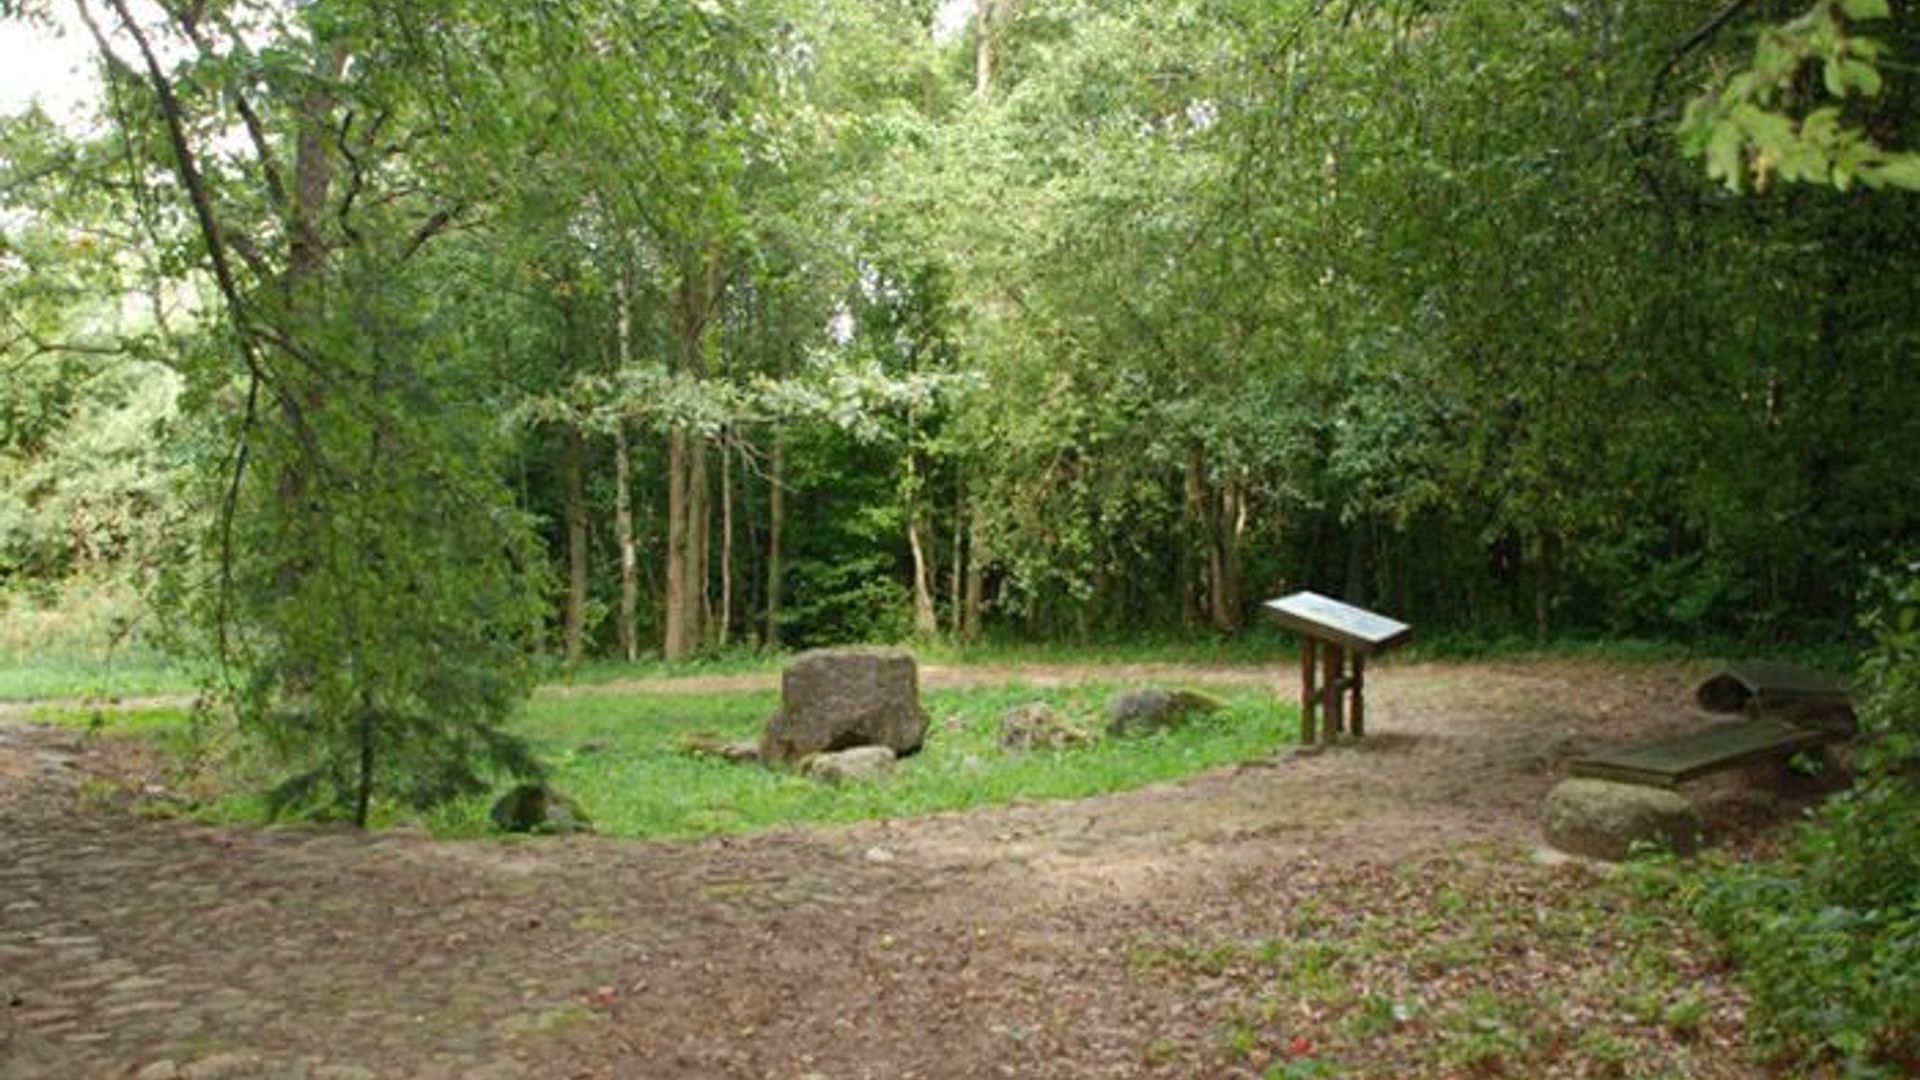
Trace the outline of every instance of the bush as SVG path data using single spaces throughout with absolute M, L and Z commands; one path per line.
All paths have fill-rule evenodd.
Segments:
M 1863 619 L 1875 643 L 1864 665 L 1866 748 L 1863 780 L 1855 790 L 1832 801 L 1796 832 L 1785 855 L 1770 864 L 1715 867 L 1702 878 L 1695 911 L 1740 965 L 1753 1001 L 1751 1021 L 1763 1047 L 1806 1068 L 1839 1063 L 1850 1077 L 1906 1076 L 1920 1074 L 1920 796 L 1912 767 L 1920 724 L 1920 572 L 1911 571 L 1879 583 L 1881 598 Z

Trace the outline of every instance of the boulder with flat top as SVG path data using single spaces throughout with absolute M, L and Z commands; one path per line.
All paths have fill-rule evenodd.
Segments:
M 1699 815 L 1689 797 L 1666 788 L 1587 778 L 1575 778 L 1564 781 L 1551 792 L 1545 805 L 1545 837 L 1552 846 L 1567 853 L 1617 862 L 1643 850 L 1690 854 L 1700 847 L 1702 829 Z
M 913 656 L 903 650 L 882 648 L 833 648 L 807 651 L 791 661 L 783 671 L 781 705 L 769 720 L 760 743 L 760 760 L 770 765 L 793 764 L 813 754 L 831 753 L 861 746 L 883 746 L 899 757 L 911 754 L 921 748 L 930 720 L 918 697 L 917 665 Z

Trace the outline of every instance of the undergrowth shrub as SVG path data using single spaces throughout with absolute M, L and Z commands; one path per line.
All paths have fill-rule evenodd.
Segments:
M 1795 832 L 1785 853 L 1774 861 L 1753 865 L 1718 865 L 1702 874 L 1694 910 L 1741 968 L 1754 1005 L 1750 1017 L 1759 1045 L 1785 1061 L 1804 1068 L 1836 1066 L 1848 1077 L 1920 1076 L 1920 784 L 1916 783 L 1916 747 L 1920 745 L 1920 567 L 1879 582 L 1879 598 L 1863 619 L 1874 643 L 1861 671 L 1864 685 L 1862 777 L 1854 790 L 1829 802 Z

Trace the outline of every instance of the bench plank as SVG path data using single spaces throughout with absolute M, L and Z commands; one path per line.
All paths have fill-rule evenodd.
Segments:
M 1832 733 L 1807 729 L 1779 720 L 1763 719 L 1719 725 L 1673 739 L 1596 754 L 1572 762 L 1571 775 L 1633 784 L 1672 787 L 1697 777 L 1770 757 L 1784 756 L 1819 746 L 1836 738 Z

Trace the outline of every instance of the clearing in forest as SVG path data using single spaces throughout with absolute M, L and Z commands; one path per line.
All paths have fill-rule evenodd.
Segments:
M 1127 793 L 888 821 L 669 843 L 581 837 L 513 843 L 436 841 L 422 834 L 217 828 L 85 809 L 81 794 L 137 775 L 145 763 L 132 745 L 12 724 L 0 727 L 0 1076 L 477 1077 L 1695 1076 L 1765 1075 L 1744 1053 L 1741 998 L 1651 878 L 1536 861 L 1539 802 L 1572 757 L 1686 727 L 1693 669 L 1558 662 L 1385 666 L 1373 678 L 1369 741 L 1312 755 L 1285 754 Z M 1153 678 L 1245 686 L 1286 680 L 1278 668 L 1154 671 Z M 1105 669 L 1023 670 L 1031 682 L 1126 679 Z

